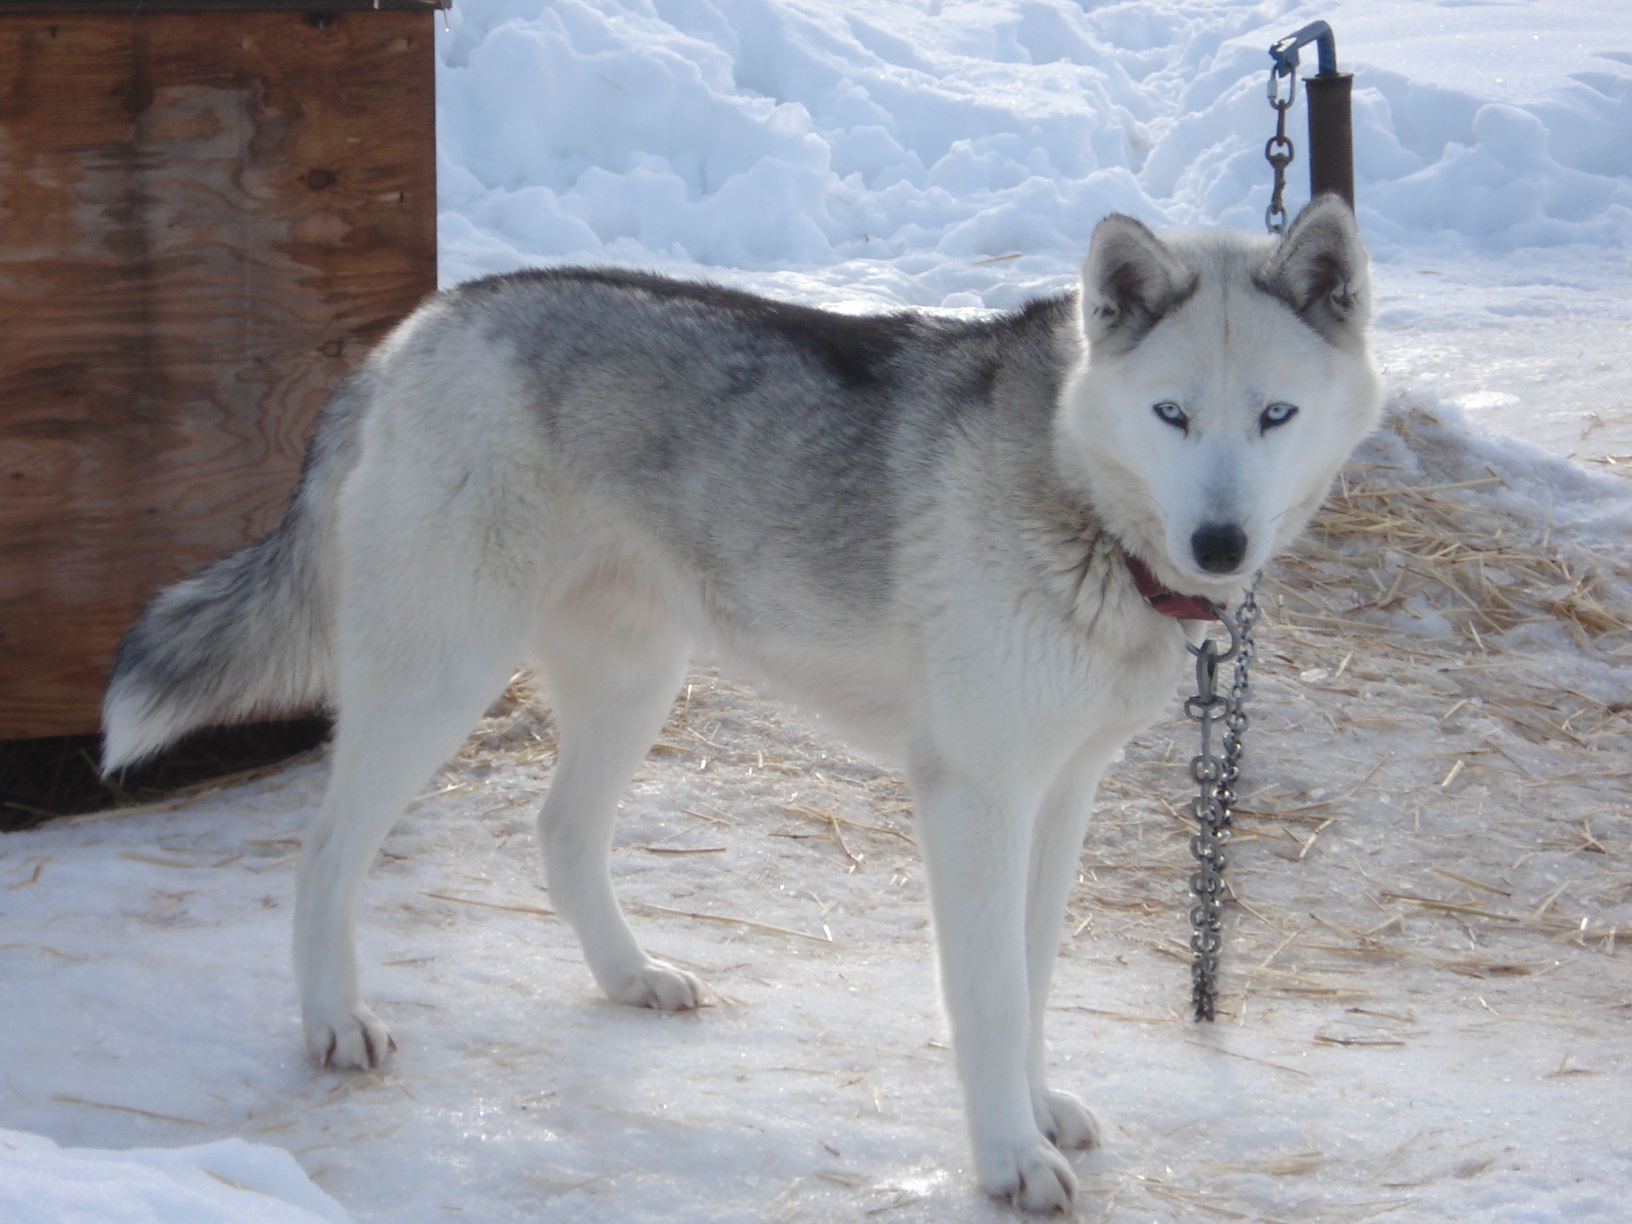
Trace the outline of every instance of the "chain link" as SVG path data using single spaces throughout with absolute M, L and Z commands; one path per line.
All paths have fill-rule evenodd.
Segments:
M 1271 70 L 1268 85 L 1268 99 L 1277 116 L 1276 132 L 1265 144 L 1265 156 L 1273 171 L 1273 186 L 1271 199 L 1265 214 L 1266 227 L 1269 232 L 1279 235 L 1285 235 L 1289 218 L 1283 199 L 1286 179 L 1285 172 L 1295 157 L 1295 148 L 1285 131 L 1287 112 L 1296 98 L 1296 73 L 1287 74 L 1288 91 L 1283 98 L 1278 88 L 1279 66 Z
M 1233 616 L 1220 608 L 1220 617 L 1230 634 L 1229 648 L 1221 653 L 1211 637 L 1189 648 L 1196 659 L 1197 694 L 1184 702 L 1185 715 L 1200 725 L 1200 750 L 1190 763 L 1190 774 L 1200 789 L 1190 806 L 1198 828 L 1189 845 L 1198 866 L 1189 879 L 1195 901 L 1190 909 L 1192 962 L 1192 998 L 1195 1020 L 1214 1020 L 1218 959 L 1222 944 L 1223 872 L 1227 862 L 1223 847 L 1230 837 L 1232 812 L 1248 720 L 1245 705 L 1251 694 L 1250 671 L 1255 652 L 1252 631 L 1261 613 L 1255 601 L 1256 579 Z M 1232 659 L 1236 665 L 1228 696 L 1217 692 L 1218 667 Z M 1212 752 L 1213 723 L 1222 722 L 1221 758 Z

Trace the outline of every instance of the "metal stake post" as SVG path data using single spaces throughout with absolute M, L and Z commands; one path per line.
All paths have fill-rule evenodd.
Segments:
M 1313 41 L 1317 46 L 1318 74 L 1305 80 L 1308 107 L 1310 190 L 1312 199 L 1327 193 L 1336 193 L 1353 209 L 1355 203 L 1353 161 L 1352 110 L 1352 74 L 1337 71 L 1334 33 L 1325 21 L 1315 21 L 1274 44 L 1268 51 L 1273 61 L 1270 83 L 1270 100 L 1278 106 L 1276 79 L 1296 76 L 1300 49 Z M 1271 221 L 1271 228 L 1284 233 L 1284 226 L 1277 227 Z

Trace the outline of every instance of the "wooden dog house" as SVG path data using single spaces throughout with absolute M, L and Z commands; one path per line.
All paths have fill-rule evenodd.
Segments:
M 95 732 L 105 678 L 117 641 L 149 594 L 276 523 L 296 475 L 310 422 L 338 380 L 385 331 L 436 286 L 433 11 L 447 0 L 0 0 L 0 740 Z

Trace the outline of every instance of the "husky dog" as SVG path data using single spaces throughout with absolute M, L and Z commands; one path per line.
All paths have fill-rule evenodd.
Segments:
M 1047 1085 L 1043 1024 L 1053 962 L 1097 780 L 1120 746 L 1169 705 L 1186 658 L 1186 626 L 1140 594 L 1154 585 L 1183 596 L 1168 612 L 1237 599 L 1254 572 L 1301 530 L 1378 411 L 1381 390 L 1368 351 L 1368 260 L 1347 207 L 1329 196 L 1307 208 L 1282 240 L 1225 232 L 1155 233 L 1125 215 L 1098 224 L 1079 292 L 978 321 L 902 313 L 857 318 L 617 269 L 557 268 L 490 277 L 437 294 L 386 338 L 326 406 L 286 517 L 274 531 L 155 596 L 121 645 L 105 706 L 105 768 L 136 762 L 197 725 L 325 701 L 337 715 L 329 789 L 299 863 L 295 957 L 308 1051 L 328 1067 L 377 1067 L 395 1046 L 360 994 L 352 928 L 358 886 L 390 826 L 525 661 L 546 678 L 561 738 L 557 768 L 538 822 L 548 888 L 606 993 L 636 1007 L 692 1009 L 704 995 L 697 978 L 642 952 L 613 895 L 608 856 L 618 797 L 658 732 L 694 651 L 705 649 L 832 720 L 865 748 L 901 763 L 910 778 L 931 894 L 942 984 L 981 1187 L 1028 1210 L 1068 1209 L 1077 1183 L 1063 1152 L 1096 1146 L 1096 1124 L 1079 1099 Z

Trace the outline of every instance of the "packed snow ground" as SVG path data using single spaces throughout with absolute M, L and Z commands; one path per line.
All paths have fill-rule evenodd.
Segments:
M 1615 0 L 1539 0 L 1526 4 L 1051 3 L 463 0 L 440 38 L 444 277 L 564 260 L 633 263 L 847 309 L 1003 307 L 1068 285 L 1098 216 L 1118 208 L 1157 224 L 1262 224 L 1267 43 L 1319 15 L 1337 28 L 1341 66 L 1355 71 L 1359 214 L 1377 259 L 1380 357 L 1395 393 L 1390 426 L 1365 449 L 1317 536 L 1269 575 L 1222 1023 L 1202 1029 L 1184 1019 L 1185 726 L 1169 722 L 1138 738 L 1106 781 L 1063 947 L 1052 1027 L 1055 1082 L 1085 1094 L 1107 1128 L 1107 1149 L 1078 1161 L 1088 1221 L 1624 1221 L 1631 1182 L 1632 794 L 1625 775 L 1632 641 L 1612 626 L 1632 608 L 1632 493 L 1606 474 L 1632 462 L 1632 11 Z M 807 721 L 707 672 L 696 675 L 626 801 L 615 870 L 644 941 L 710 980 L 716 1006 L 686 1017 L 634 1012 L 601 1000 L 538 881 L 529 828 L 553 760 L 549 723 L 514 702 L 499 710 L 392 834 L 365 894 L 360 938 L 366 988 L 403 1049 L 379 1076 L 316 1073 L 302 1056 L 287 951 L 293 854 L 324 783 L 321 759 L 152 812 L 57 824 L 0 840 L 0 958 L 7 984 L 0 1076 L 0 1220 L 255 1221 L 424 1221 L 997 1220 L 1007 1214 L 974 1191 L 933 977 L 928 917 L 904 788 Z M 1377 506 L 1447 522 L 1476 552 L 1448 560 Z

